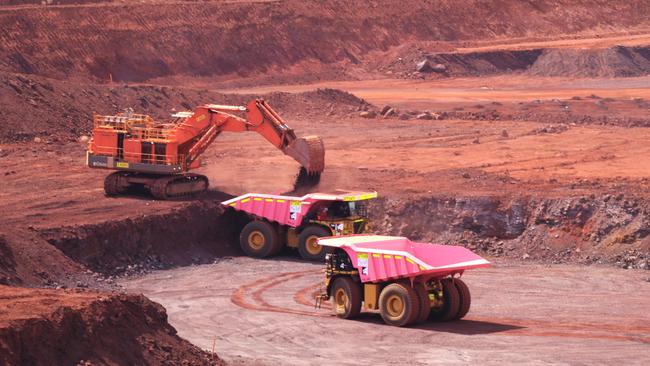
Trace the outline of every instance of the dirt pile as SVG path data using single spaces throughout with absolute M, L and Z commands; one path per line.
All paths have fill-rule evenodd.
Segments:
M 0 51 L 0 70 L 41 75 L 63 79 L 76 78 L 99 80 L 143 81 L 154 78 L 175 75 L 210 76 L 225 78 L 287 72 L 294 67 L 308 74 L 342 62 L 350 68 L 359 65 L 363 56 L 373 51 L 383 51 L 409 41 L 456 42 L 522 37 L 531 38 L 546 38 L 566 34 L 592 33 L 647 26 L 650 6 L 646 1 L 589 1 L 549 0 L 544 2 L 500 1 L 495 16 L 495 5 L 467 0 L 463 1 L 424 2 L 413 0 L 368 2 L 339 0 L 325 3 L 297 2 L 217 2 L 183 3 L 173 2 L 100 4 L 89 6 L 36 7 L 0 9 L 0 40 L 4 46 Z
M 43 286 L 56 287 L 61 286 L 74 287 L 79 286 L 86 287 L 95 282 L 85 271 L 84 267 L 67 256 L 59 250 L 49 244 L 37 233 L 28 229 L 17 229 L 10 232 L 5 229 L 0 235 L 0 284 L 34 286 Z
M 432 197 L 412 201 L 396 199 L 380 200 L 372 212 L 379 228 L 387 234 L 408 236 L 413 239 L 431 242 L 458 243 L 493 256 L 506 256 L 511 258 L 534 259 L 556 263 L 576 262 L 585 263 L 608 263 L 627 268 L 650 269 L 650 207 L 645 200 L 617 194 L 597 196 L 557 198 L 515 197 L 504 198 L 494 197 Z
M 178 336 L 176 330 L 167 322 L 167 315 L 164 308 L 142 296 L 94 292 L 82 292 L 67 290 L 60 291 L 27 289 L 0 286 L 0 363 L 4 365 L 74 365 L 81 364 L 104 365 L 178 365 L 182 364 L 201 365 L 220 365 L 224 363 L 215 355 L 210 355 Z
M 540 76 L 603 77 L 630 77 L 650 74 L 650 47 L 646 46 L 629 47 L 623 46 L 593 49 L 563 48 L 537 48 L 518 50 L 496 50 L 477 52 L 446 52 L 438 53 L 429 51 L 419 46 L 404 47 L 400 53 L 393 53 L 394 57 L 384 59 L 374 66 L 379 72 L 402 78 L 422 78 L 426 79 L 459 76 L 482 76 L 517 72 Z
M 203 89 L 177 88 L 158 86 L 104 85 L 82 84 L 58 81 L 35 76 L 4 73 L 0 73 L 0 104 L 4 105 L 0 112 L 0 141 L 12 141 L 31 140 L 38 136 L 53 141 L 76 141 L 80 135 L 89 135 L 92 127 L 92 114 L 114 114 L 130 106 L 140 113 L 149 114 L 158 119 L 167 120 L 173 111 L 190 110 L 195 106 L 207 103 L 232 104 L 241 105 L 255 98 L 264 97 L 282 115 L 294 116 L 298 114 L 305 115 L 340 114 L 363 108 L 369 104 L 365 101 L 343 91 L 331 89 L 320 89 L 316 91 L 295 94 L 276 92 L 264 95 L 229 95 Z

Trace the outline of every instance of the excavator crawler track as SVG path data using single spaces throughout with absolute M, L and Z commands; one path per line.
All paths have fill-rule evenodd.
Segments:
M 128 189 L 129 184 L 125 179 L 128 173 L 118 171 L 112 173 L 105 177 L 104 184 L 104 188 L 106 196 L 117 196 L 125 193 Z
M 154 198 L 162 200 L 179 197 L 188 196 L 204 192 L 207 190 L 209 184 L 206 176 L 190 173 L 188 174 L 169 176 L 164 176 L 157 178 L 149 188 L 151 193 Z

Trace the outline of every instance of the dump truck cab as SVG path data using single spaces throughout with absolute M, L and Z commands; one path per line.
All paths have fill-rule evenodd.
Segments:
M 267 257 L 277 253 L 285 247 L 296 248 L 303 259 L 321 261 L 325 258 L 326 250 L 317 243 L 320 237 L 360 234 L 367 231 L 369 224 L 367 202 L 377 197 L 377 192 L 365 192 L 336 190 L 330 192 L 312 193 L 299 197 L 292 196 L 249 193 L 224 202 L 223 204 L 236 210 L 245 212 L 252 220 L 245 226 L 240 235 L 240 245 L 246 254 L 256 257 Z

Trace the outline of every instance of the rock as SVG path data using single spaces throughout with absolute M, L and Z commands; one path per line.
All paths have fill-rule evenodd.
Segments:
M 427 59 L 421 61 L 416 64 L 416 70 L 419 72 L 432 72 L 433 70 L 433 68 L 431 64 Z
M 88 142 L 89 141 L 89 137 L 87 135 L 83 135 L 79 137 L 79 142 L 84 143 Z
M 531 258 L 529 257 L 531 256 L 527 253 L 524 253 L 522 257 L 523 260 Z
M 380 115 L 384 116 L 387 112 L 393 109 L 391 106 L 387 105 L 383 107 L 380 112 Z
M 501 136 L 505 138 L 509 137 L 509 135 L 507 131 L 507 130 L 504 129 L 503 131 L 502 129 Z
M 471 142 L 474 144 L 480 144 L 480 141 L 478 137 L 476 138 Z
M 431 114 L 427 113 L 421 113 L 416 116 L 416 119 L 425 120 L 432 120 L 433 118 L 433 116 Z
M 470 178 L 470 174 L 466 172 L 465 171 L 462 175 L 463 178 L 468 179 Z
M 39 137 L 35 137 L 33 141 L 36 143 L 41 143 L 42 141 L 43 140 Z
M 399 119 L 402 120 L 408 120 L 412 117 L 409 114 L 403 113 L 399 115 Z
M 397 111 L 393 108 L 389 108 L 383 115 L 383 117 L 386 118 L 391 116 L 397 114 Z
M 433 70 L 434 72 L 443 73 L 447 71 L 447 67 L 443 64 L 436 64 L 433 66 Z
M 359 116 L 363 118 L 375 118 L 376 116 L 376 112 L 372 111 L 364 111 L 359 113 Z
M 446 72 L 447 70 L 446 66 L 442 64 L 433 64 L 427 59 L 421 61 L 416 64 L 416 68 L 417 72 L 427 73 L 431 72 L 442 73 Z

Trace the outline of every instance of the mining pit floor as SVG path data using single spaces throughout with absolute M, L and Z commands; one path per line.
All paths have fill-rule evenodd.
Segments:
M 161 271 L 120 282 L 129 292 L 141 293 L 166 307 L 170 322 L 182 337 L 204 349 L 218 348 L 220 357 L 230 364 L 278 365 L 367 364 L 397 365 L 504 364 L 585 364 L 647 365 L 650 342 L 650 315 L 647 311 L 647 301 L 650 291 L 648 272 L 591 266 L 525 264 L 499 260 L 490 268 L 467 271 L 463 277 L 472 292 L 472 307 L 465 319 L 446 323 L 428 323 L 406 328 L 385 326 L 378 314 L 363 314 L 357 320 L 343 320 L 332 316 L 326 302 L 320 310 L 314 307 L 314 294 L 320 291 L 323 279 L 322 265 L 302 262 L 291 257 L 257 260 L 245 257 L 225 257 L 212 264 Z

